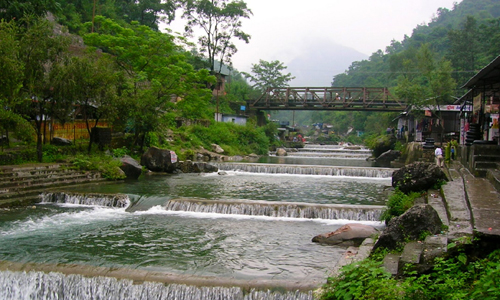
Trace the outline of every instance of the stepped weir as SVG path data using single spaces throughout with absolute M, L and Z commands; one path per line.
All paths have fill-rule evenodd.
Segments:
M 215 166 L 224 171 L 238 171 L 254 173 L 279 174 L 304 175 L 342 176 L 357 177 L 389 178 L 391 178 L 394 171 L 392 168 L 372 168 L 352 167 L 330 166 L 298 165 L 271 164 L 237 163 L 214 163 Z
M 83 205 L 102 206 L 107 207 L 122 208 L 126 208 L 130 205 L 130 201 L 128 195 L 116 194 L 81 194 L 73 193 L 58 192 L 54 193 L 41 193 L 39 197 L 41 203 L 53 203 Z
M 231 201 L 191 199 L 172 199 L 165 205 L 164 209 L 171 211 L 181 211 L 205 213 L 234 214 L 256 216 L 315 219 L 340 220 L 365 221 L 379 221 L 381 213 L 385 207 L 372 205 L 349 205 L 327 204 L 317 204 L 303 203 L 285 202 L 233 200 Z

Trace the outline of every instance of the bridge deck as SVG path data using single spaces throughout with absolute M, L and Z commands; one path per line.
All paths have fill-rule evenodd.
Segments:
M 288 88 L 269 88 L 257 100 L 249 101 L 249 106 L 251 109 L 274 110 L 330 110 L 383 111 L 404 111 L 408 104 L 396 98 L 391 94 L 387 88 L 369 88 L 363 87 L 359 88 L 355 87 L 348 88 L 342 87 L 290 87 Z

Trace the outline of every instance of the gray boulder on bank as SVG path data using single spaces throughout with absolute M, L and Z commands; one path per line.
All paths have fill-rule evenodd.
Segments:
M 392 186 L 396 188 L 397 186 L 404 193 L 425 191 L 432 188 L 441 180 L 447 180 L 446 176 L 442 169 L 435 165 L 435 164 L 423 162 L 417 162 L 406 166 L 405 166 L 393 172 L 392 179 Z
M 156 147 L 151 147 L 141 156 L 141 165 L 145 166 L 149 170 L 155 172 L 161 172 L 174 173 L 177 168 L 177 157 L 176 152 L 165 149 L 160 149 Z
M 128 180 L 129 179 L 138 179 L 141 174 L 142 174 L 142 167 L 136 160 L 131 157 L 127 155 L 126 155 L 119 159 L 120 160 L 122 164 L 120 168 L 125 174 Z
M 188 160 L 186 161 L 179 162 L 178 167 L 179 170 L 184 173 L 210 173 L 217 172 L 218 168 L 208 163 L 204 162 L 195 162 Z
M 213 144 L 211 145 L 212 147 L 212 151 L 216 153 L 220 154 L 224 153 L 225 150 L 218 145 L 217 144 Z
M 395 160 L 401 156 L 401 152 L 396 150 L 388 150 L 380 155 L 380 156 L 376 158 L 376 161 L 380 163 L 388 163 Z
M 361 224 L 354 223 L 350 224 L 347 224 L 337 229 L 336 231 L 315 236 L 312 240 L 312 242 L 317 242 L 317 243 L 333 245 L 346 246 L 354 246 L 358 247 L 362 243 L 364 239 L 368 238 L 378 233 L 378 230 L 371 226 Z
M 408 238 L 412 240 L 418 240 L 425 231 L 433 235 L 441 232 L 443 224 L 437 212 L 429 204 L 423 204 L 421 205 L 415 205 L 400 216 L 390 220 L 387 226 L 379 238 L 374 247 L 374 250 L 380 247 L 392 250 L 405 243 Z

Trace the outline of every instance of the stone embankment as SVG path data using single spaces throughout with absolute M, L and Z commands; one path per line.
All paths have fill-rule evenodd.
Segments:
M 496 245 L 500 239 L 500 195 L 497 187 L 499 180 L 498 171 L 494 172 L 487 178 L 474 177 L 471 172 L 458 162 L 454 162 L 445 170 L 449 178 L 448 183 L 442 186 L 441 190 L 429 190 L 426 197 L 421 201 L 432 206 L 438 214 L 445 228 L 440 234 L 427 236 L 423 241 L 411 241 L 405 245 L 402 252 L 397 254 L 387 254 L 384 260 L 384 266 L 388 272 L 396 276 L 400 274 L 404 268 L 411 267 L 416 270 L 424 271 L 431 267 L 432 259 L 448 251 L 448 244 L 459 242 L 463 239 L 471 239 L 478 236 L 485 247 Z M 374 239 L 366 239 L 360 247 L 349 247 L 342 258 L 334 268 L 332 275 L 338 275 L 341 267 L 350 263 L 361 260 L 369 256 L 375 243 Z
M 55 188 L 75 186 L 85 184 L 104 183 L 108 179 L 102 178 L 100 172 L 72 170 L 65 164 L 34 164 L 32 165 L 0 166 L 0 207 L 8 207 L 24 205 L 29 205 L 37 201 L 40 193 L 44 191 L 49 191 Z

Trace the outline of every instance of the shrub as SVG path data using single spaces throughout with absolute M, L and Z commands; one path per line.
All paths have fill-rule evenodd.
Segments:
M 336 278 L 329 278 L 328 283 L 323 287 L 324 291 L 320 298 L 321 300 L 340 299 L 403 299 L 404 291 L 404 286 L 398 283 L 396 279 L 382 267 L 382 263 L 368 259 L 362 261 L 353 263 L 342 268 L 340 276 Z
M 407 195 L 397 188 L 396 188 L 393 194 L 389 198 L 387 204 L 387 209 L 382 213 L 381 217 L 381 221 L 385 221 L 386 223 L 394 217 L 400 216 L 407 210 L 413 206 L 415 199 L 422 195 L 419 193 L 413 192 Z

